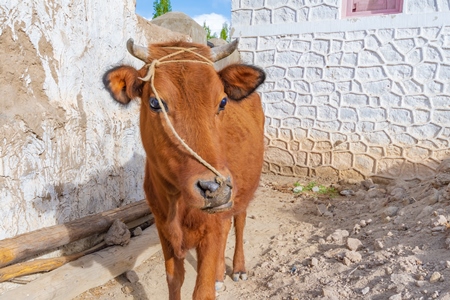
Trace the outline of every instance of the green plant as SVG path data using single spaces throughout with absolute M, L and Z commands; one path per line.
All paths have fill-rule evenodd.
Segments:
M 228 42 L 230 42 L 231 38 L 230 33 L 230 27 L 227 22 L 224 22 L 222 26 L 222 28 L 220 34 L 220 38 Z
M 211 31 L 210 27 L 207 24 L 206 26 L 206 22 L 204 20 L 203 27 L 206 32 L 207 36 L 207 40 L 214 38 L 217 38 L 217 34 L 216 33 L 212 34 Z
M 313 189 L 316 185 L 317 184 L 313 181 L 312 181 L 305 186 L 305 191 L 312 191 Z
M 309 182 L 309 183 L 304 186 L 302 186 L 298 181 L 293 184 L 294 185 L 293 192 L 296 193 L 304 192 L 315 193 L 323 195 L 327 195 L 330 197 L 334 197 L 338 195 L 338 191 L 333 187 L 327 187 L 323 185 L 319 185 L 314 181 Z
M 154 13 L 153 18 L 155 18 L 164 14 L 168 12 L 172 11 L 170 0 L 155 0 L 153 3 Z

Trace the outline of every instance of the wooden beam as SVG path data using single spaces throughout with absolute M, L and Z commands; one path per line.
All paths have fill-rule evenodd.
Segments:
M 6 281 L 22 276 L 38 273 L 51 271 L 69 262 L 77 259 L 85 255 L 92 253 L 101 249 L 106 246 L 105 240 L 93 247 L 83 251 L 69 255 L 58 257 L 43 259 L 34 259 L 34 260 L 21 263 L 13 264 L 0 269 L 0 283 Z M 126 224 L 129 229 L 134 228 L 147 222 L 151 225 L 154 223 L 154 219 L 153 215 L 148 215 L 132 221 Z
M 56 248 L 81 239 L 97 233 L 106 232 L 116 218 L 125 223 L 128 223 L 151 213 L 145 200 L 141 200 L 118 208 L 79 219 L 63 224 L 44 228 L 31 232 L 19 235 L 18 236 L 0 241 L 0 268 L 15 263 Z
M 158 234 L 155 225 L 153 225 L 144 230 L 142 235 L 132 238 L 130 242 L 127 246 L 116 246 L 107 248 L 81 258 L 65 265 L 36 279 L 28 284 L 6 292 L 0 295 L 0 300 L 20 299 L 35 300 L 60 300 L 71 299 L 88 290 L 106 283 L 111 279 L 141 264 L 161 249 Z
M 99 244 L 91 248 L 81 252 L 75 254 L 64 256 L 52 258 L 42 259 L 38 259 L 31 261 L 20 263 L 14 264 L 0 269 L 0 283 L 17 277 L 38 273 L 43 272 L 48 272 L 57 268 L 69 262 L 96 251 L 106 246 L 106 243 L 104 241 Z

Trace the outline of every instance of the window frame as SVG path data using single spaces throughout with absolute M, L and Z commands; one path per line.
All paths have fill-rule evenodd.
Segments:
M 368 10 L 366 11 L 354 12 L 350 9 L 353 7 L 353 3 L 358 0 L 342 0 L 343 5 L 342 8 L 342 17 L 344 18 L 361 17 L 368 16 L 381 15 L 398 14 L 403 12 L 403 0 L 395 0 L 396 4 L 396 8 L 392 9 L 379 10 L 373 11 Z

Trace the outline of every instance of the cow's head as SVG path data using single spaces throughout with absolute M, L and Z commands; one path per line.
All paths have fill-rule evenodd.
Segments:
M 140 128 L 143 145 L 147 155 L 146 176 L 150 176 L 154 193 L 161 195 L 169 195 L 176 199 L 184 199 L 185 205 L 200 208 L 210 212 L 216 212 L 229 209 L 232 205 L 233 179 L 228 168 L 228 160 L 239 153 L 227 153 L 227 141 L 222 134 L 233 120 L 231 114 L 239 113 L 239 101 L 243 101 L 265 80 L 265 74 L 261 69 L 251 66 L 240 64 L 229 65 L 217 73 L 211 63 L 232 53 L 237 48 L 237 41 L 224 46 L 211 49 L 202 45 L 179 42 L 139 47 L 129 40 L 127 46 L 130 53 L 147 64 L 139 70 L 129 66 L 119 66 L 108 71 L 103 77 L 105 86 L 115 100 L 125 105 L 135 98 L 141 98 Z M 195 155 L 197 155 L 214 169 L 205 166 Z M 194 153 L 190 152 L 183 144 L 192 149 Z M 221 175 L 214 174 L 215 170 Z

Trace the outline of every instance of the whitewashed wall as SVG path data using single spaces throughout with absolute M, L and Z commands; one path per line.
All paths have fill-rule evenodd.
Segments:
M 133 103 L 126 108 L 115 103 L 103 87 L 102 76 L 107 69 L 122 62 L 138 66 L 143 65 L 127 53 L 125 43 L 130 36 L 142 44 L 148 43 L 145 36 L 146 22 L 135 15 L 135 1 L 112 0 L 105 2 L 92 0 L 82 1 L 23 0 L 19 1 L 0 0 L 0 181 L 0 240 L 40 228 L 69 221 L 84 216 L 121 206 L 144 198 L 142 188 L 144 153 L 141 144 L 138 128 L 139 104 Z M 168 38 L 172 35 L 164 30 L 163 38 Z
M 266 83 L 260 90 L 266 115 L 266 139 L 267 147 L 265 171 L 279 174 L 320 176 L 332 179 L 343 178 L 357 179 L 372 175 L 387 177 L 419 178 L 431 175 L 441 160 L 450 156 L 450 5 L 449 1 L 439 0 L 435 1 L 405 0 L 403 14 L 341 19 L 341 0 L 232 0 L 232 24 L 235 29 L 235 37 L 241 37 L 240 50 L 244 61 L 264 67 L 268 75 Z

